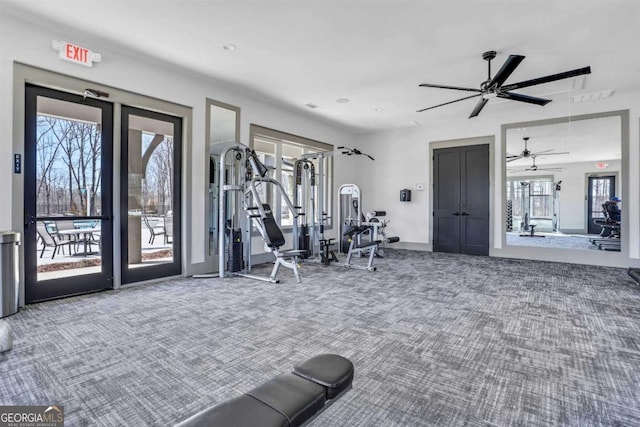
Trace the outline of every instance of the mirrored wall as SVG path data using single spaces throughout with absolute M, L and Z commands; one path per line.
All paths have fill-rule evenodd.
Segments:
M 218 171 L 220 155 L 223 149 L 239 141 L 240 135 L 240 109 L 241 108 L 213 100 L 207 99 L 207 121 L 208 125 L 207 134 L 207 138 L 210 156 L 209 160 L 208 189 L 208 207 L 209 251 L 209 255 L 214 255 L 218 254 L 218 199 L 219 195 L 218 182 Z
M 622 166 L 624 112 L 605 113 L 503 125 L 505 180 L 505 211 L 504 216 L 505 242 L 506 246 L 523 246 L 591 251 L 620 251 L 623 221 L 606 221 L 605 204 L 615 197 L 622 199 L 616 206 L 623 210 L 623 193 Z

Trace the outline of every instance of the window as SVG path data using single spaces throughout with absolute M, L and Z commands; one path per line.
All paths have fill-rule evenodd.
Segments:
M 552 219 L 554 214 L 553 195 L 553 177 L 529 178 L 515 178 L 507 180 L 507 200 L 512 200 L 512 213 L 513 217 L 518 219 L 523 218 L 526 213 L 530 219 Z
M 269 170 L 268 176 L 280 182 L 289 198 L 293 202 L 296 189 L 294 165 L 296 161 L 306 155 L 323 152 L 330 152 L 334 149 L 331 145 L 257 126 L 251 124 L 251 143 L 259 158 Z M 321 158 L 308 158 L 315 165 L 316 181 L 323 183 L 323 211 L 329 214 L 324 217 L 331 217 L 332 185 L 333 181 L 332 156 L 328 156 Z M 258 184 L 257 189 L 262 200 L 272 206 L 274 217 L 279 220 L 280 226 L 287 227 L 293 225 L 293 218 L 284 199 L 270 185 Z M 314 200 L 315 211 L 318 211 L 319 200 Z M 326 220 L 324 225 L 330 225 L 330 220 Z M 323 163 L 321 168 L 319 162 Z
M 546 181 L 530 180 L 530 192 L 529 196 L 530 200 L 530 206 L 531 218 L 544 219 L 551 219 L 553 215 L 553 199 L 552 187 L 553 183 L 550 181 Z

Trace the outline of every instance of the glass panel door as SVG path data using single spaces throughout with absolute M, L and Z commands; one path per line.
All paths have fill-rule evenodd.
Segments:
M 181 222 L 180 197 L 181 180 L 180 175 L 182 122 L 180 118 L 154 112 L 122 106 L 122 159 L 121 190 L 122 280 L 122 284 L 181 274 L 181 249 L 180 226 Z
M 111 183 L 112 179 L 112 163 L 113 106 L 109 103 L 27 84 L 25 95 L 25 225 L 24 234 L 25 256 L 26 303 L 111 288 L 113 284 Z
M 615 195 L 615 176 L 590 176 L 588 179 L 588 224 L 588 234 L 598 234 L 602 231 L 602 227 L 600 225 L 594 224 L 594 219 L 600 219 L 604 217 L 603 209 L 602 205 L 609 200 Z

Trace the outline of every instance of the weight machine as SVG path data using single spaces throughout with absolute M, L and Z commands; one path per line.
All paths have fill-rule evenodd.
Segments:
M 283 235 L 272 214 L 270 206 L 261 202 L 257 185 L 274 185 L 281 193 L 294 218 L 299 215 L 280 183 L 272 178 L 264 178 L 268 171 L 258 158 L 255 152 L 244 144 L 236 143 L 222 151 L 219 158 L 218 225 L 218 277 L 222 278 L 234 276 L 240 276 L 275 283 L 279 283 L 276 277 L 281 266 L 293 269 L 297 282 L 301 281 L 297 266 L 297 259 L 301 251 L 279 249 L 286 243 Z M 269 277 L 251 275 L 251 237 L 252 223 L 265 241 L 265 251 L 272 252 L 275 257 L 275 265 Z M 211 275 L 197 275 L 196 278 L 216 277 Z M 294 222 L 294 234 L 298 232 Z
M 326 211 L 324 204 L 325 186 L 325 175 L 328 168 L 328 159 L 334 156 L 334 151 L 321 152 L 305 154 L 294 163 L 295 182 L 294 197 L 294 204 L 302 210 L 297 218 L 304 218 L 304 223 L 299 225 L 299 234 L 293 236 L 299 250 L 305 250 L 306 254 L 302 258 L 309 262 L 318 262 L 328 265 L 332 262 L 338 260 L 333 250 L 331 249 L 333 238 L 326 238 L 324 234 L 325 225 L 330 217 Z
M 362 199 L 360 188 L 354 184 L 344 184 L 339 189 L 339 204 L 340 222 L 342 229 L 342 238 L 340 246 L 340 251 L 347 254 L 347 261 L 344 267 L 357 268 L 374 271 L 373 260 L 374 256 L 384 257 L 384 244 L 399 242 L 399 237 L 386 237 L 385 228 L 389 221 L 378 219 L 386 216 L 386 211 L 372 211 L 365 214 L 361 213 Z M 351 264 L 351 260 L 354 255 L 359 256 L 368 255 L 369 259 L 366 267 Z

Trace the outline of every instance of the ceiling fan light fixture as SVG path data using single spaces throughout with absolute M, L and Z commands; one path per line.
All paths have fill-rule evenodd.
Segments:
M 498 54 L 494 51 L 487 51 L 481 56 L 487 63 L 488 79 L 480 84 L 480 88 L 475 88 L 425 83 L 419 84 L 420 87 L 447 89 L 475 93 L 468 96 L 418 110 L 417 113 L 448 105 L 476 97 L 480 98 L 468 119 L 476 117 L 482 110 L 490 99 L 497 98 L 544 106 L 553 100 L 523 94 L 512 91 L 536 85 L 582 76 L 591 73 L 590 66 L 509 84 L 504 84 L 515 70 L 526 57 L 522 55 L 510 55 L 495 75 L 491 78 L 491 61 Z

